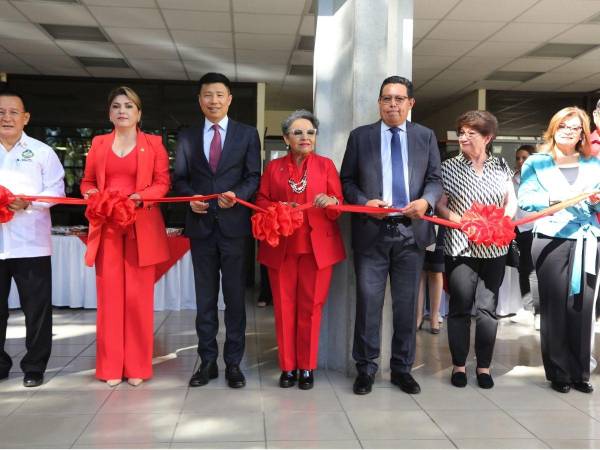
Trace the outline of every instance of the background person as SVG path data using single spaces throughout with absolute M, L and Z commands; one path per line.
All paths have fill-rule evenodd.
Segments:
M 391 382 L 408 394 L 420 393 L 420 386 L 410 373 L 415 359 L 416 308 L 419 279 L 422 268 L 425 248 L 435 241 L 433 224 L 418 219 L 434 207 L 442 193 L 440 173 L 440 156 L 435 135 L 432 130 L 406 120 L 415 102 L 412 82 L 404 77 L 393 76 L 385 79 L 380 88 L 378 103 L 381 121 L 354 129 L 349 136 L 340 174 L 345 199 L 348 203 L 378 207 L 392 206 L 405 208 L 403 215 L 376 214 L 372 215 L 352 214 L 352 242 L 355 264 L 357 297 L 353 352 L 358 374 L 353 389 L 356 394 L 361 395 L 370 393 L 378 366 L 375 361 L 380 355 L 380 334 L 382 311 L 387 280 L 390 276 L 393 316 L 393 329 L 391 365 Z
M 504 276 L 508 246 L 486 246 L 470 242 L 462 231 L 448 228 L 446 234 L 444 249 L 446 257 L 445 265 L 449 291 L 448 338 L 454 367 L 451 376 L 451 383 L 457 387 L 465 387 L 467 383 L 466 364 L 470 343 L 471 312 L 474 304 L 476 309 L 475 352 L 477 363 L 476 376 L 480 387 L 488 389 L 494 386 L 490 371 L 498 324 L 496 313 L 499 289 Z M 504 207 L 506 216 L 512 217 L 516 210 L 516 199 L 512 182 L 512 172 L 506 161 L 491 154 L 491 145 L 497 131 L 497 119 L 488 111 L 467 111 L 456 120 L 460 154 L 441 163 L 444 194 L 436 207 L 440 216 L 459 223 L 463 214 L 475 203 Z
M 589 383 L 590 373 L 592 319 L 598 264 L 600 226 L 596 213 L 600 210 L 599 195 L 549 216 L 539 219 L 534 223 L 532 253 L 539 284 L 541 324 L 540 334 L 542 355 L 546 377 L 554 390 L 565 394 L 572 388 L 585 393 L 591 393 L 594 387 Z M 523 165 L 519 195 L 519 206 L 526 211 L 538 211 L 548 207 L 552 204 L 600 188 L 600 159 L 591 156 L 589 125 L 589 117 L 584 111 L 576 107 L 568 107 L 560 110 L 551 118 L 539 153 L 528 158 Z
M 112 133 L 95 137 L 86 159 L 84 175 L 81 184 L 81 192 L 87 199 L 92 193 L 108 190 L 119 191 L 137 203 L 135 224 L 125 231 L 104 225 L 98 234 L 94 233 L 94 227 L 90 225 L 89 239 L 86 260 L 95 262 L 97 298 L 97 332 L 96 377 L 107 382 L 111 386 L 117 386 L 125 377 L 131 385 L 136 386 L 152 376 L 154 287 L 155 265 L 170 258 L 163 216 L 158 205 L 144 202 L 144 198 L 162 197 L 169 191 L 170 183 L 167 153 L 160 137 L 143 133 L 139 128 L 142 112 L 141 99 L 132 89 L 122 86 L 113 90 L 108 97 L 109 119 L 115 128 Z
M 15 281 L 25 319 L 26 334 L 25 345 L 27 350 L 19 365 L 24 373 L 23 383 L 26 388 L 42 385 L 52 346 L 52 326 L 51 221 L 49 209 L 51 204 L 43 202 L 30 202 L 20 199 L 17 194 L 64 197 L 64 171 L 57 156 L 51 147 L 27 135 L 23 130 L 31 118 L 22 97 L 17 92 L 5 91 L 0 93 L 0 183 L 18 197 L 7 207 L 14 212 L 14 217 L 8 222 L 0 224 L 0 380 L 8 377 L 13 362 L 4 348 L 9 314 L 8 299 L 11 287 L 11 278 Z
M 344 246 L 336 219 L 341 213 L 322 209 L 330 205 L 336 205 L 342 202 L 341 184 L 334 163 L 328 158 L 315 154 L 318 119 L 307 110 L 297 110 L 282 123 L 282 133 L 289 151 L 288 155 L 270 162 L 262 177 L 256 201 L 256 205 L 266 208 L 275 202 L 285 202 L 294 205 L 310 202 L 319 209 L 304 211 L 304 223 L 291 236 L 282 238 L 277 247 L 272 247 L 262 240 L 259 245 L 258 261 L 269 268 L 269 278 L 273 295 L 276 332 L 279 350 L 279 363 L 282 371 L 279 384 L 283 388 L 294 386 L 297 378 L 299 389 L 311 389 L 314 383 L 314 370 L 317 366 L 321 312 L 329 291 L 333 265 L 345 259 Z
M 260 176 L 260 142 L 257 129 L 230 119 L 227 114 L 232 101 L 231 83 L 225 75 L 217 73 L 207 73 L 199 79 L 198 100 L 204 119 L 201 127 L 192 127 L 181 132 L 178 137 L 174 176 L 175 191 L 184 196 L 222 193 L 216 201 L 205 202 L 192 201 L 186 217 L 185 234 L 190 239 L 197 305 L 196 328 L 201 366 L 192 376 L 189 384 L 193 387 L 202 386 L 218 376 L 217 358 L 218 354 L 217 336 L 219 325 L 217 306 L 221 272 L 224 298 L 226 335 L 223 356 L 226 366 L 225 376 L 231 389 L 245 386 L 245 377 L 239 366 L 245 350 L 246 313 L 245 308 L 246 267 L 247 239 L 251 235 L 250 212 L 248 208 L 235 204 L 235 196 L 248 201 L 254 195 L 258 187 Z

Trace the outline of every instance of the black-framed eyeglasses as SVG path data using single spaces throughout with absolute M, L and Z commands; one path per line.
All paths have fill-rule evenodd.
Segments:
M 395 102 L 397 104 L 401 104 L 410 98 L 406 96 L 392 96 L 386 95 L 380 97 L 380 101 L 384 104 L 389 105 L 393 103 L 391 102 Z

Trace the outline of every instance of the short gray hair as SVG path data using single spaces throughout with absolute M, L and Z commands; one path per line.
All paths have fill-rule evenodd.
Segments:
M 318 130 L 319 122 L 315 115 L 309 111 L 304 109 L 300 109 L 302 110 L 297 110 L 292 113 L 281 123 L 282 132 L 285 136 L 289 133 L 291 124 L 295 121 L 299 119 L 305 119 L 311 122 L 314 128 Z

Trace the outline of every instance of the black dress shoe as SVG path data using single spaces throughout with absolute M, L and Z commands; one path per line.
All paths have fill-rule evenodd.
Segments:
M 391 375 L 391 383 L 397 386 L 403 391 L 409 394 L 417 394 L 421 392 L 420 386 L 412 376 L 410 373 L 392 372 Z
M 594 389 L 592 384 L 586 381 L 581 381 L 579 382 L 573 382 L 572 387 L 576 390 L 585 393 L 592 393 Z
M 231 364 L 226 367 L 225 376 L 228 382 L 228 386 L 231 388 L 243 388 L 246 384 L 246 380 L 244 375 L 241 370 L 237 364 Z
M 553 381 L 552 380 L 551 385 L 552 389 L 558 392 L 563 393 L 567 393 L 570 391 L 571 387 L 569 383 Z
M 467 383 L 467 377 L 465 372 L 457 371 L 452 373 L 451 378 L 451 384 L 456 387 L 462 388 L 466 387 Z
M 353 387 L 353 392 L 358 395 L 364 395 L 370 393 L 372 390 L 372 386 L 374 382 L 374 377 L 368 374 L 360 372 L 356 378 Z
M 291 371 L 282 371 L 279 381 L 279 386 L 282 388 L 287 388 L 292 387 L 294 386 L 296 382 L 298 377 L 296 369 Z
M 23 385 L 26 387 L 36 387 L 42 385 L 44 380 L 44 376 L 43 372 L 25 372 L 23 380 Z
M 478 384 L 480 388 L 485 389 L 490 389 L 494 386 L 494 382 L 492 377 L 489 373 L 485 373 L 481 372 L 483 373 L 476 373 Z
M 189 382 L 189 386 L 193 387 L 197 387 L 205 385 L 212 379 L 218 378 L 218 367 L 216 361 L 209 361 L 207 362 L 203 362 L 198 370 L 194 373 Z
M 313 370 L 304 370 L 300 369 L 299 374 L 298 387 L 303 390 L 307 390 L 312 389 L 314 385 L 314 381 Z

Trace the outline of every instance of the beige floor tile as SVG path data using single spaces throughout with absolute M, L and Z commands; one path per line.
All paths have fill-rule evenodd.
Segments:
M 175 449 L 266 449 L 265 441 L 244 442 L 228 441 L 222 442 L 198 442 L 192 443 L 176 442 L 172 442 L 170 448 Z
M 260 441 L 264 442 L 265 436 L 263 414 L 255 414 L 239 413 L 232 410 L 228 413 L 219 415 L 191 414 L 182 414 L 178 422 L 174 435 L 173 442 L 221 442 L 229 441 L 252 442 Z
M 0 417 L 7 416 L 11 414 L 33 395 L 35 393 L 31 391 L 11 392 L 0 392 Z M 2 385 L 0 383 L 0 390 Z
M 553 395 L 551 389 L 534 386 L 499 386 L 489 390 L 481 390 L 481 394 L 488 398 L 502 409 L 522 409 L 545 410 L 551 410 L 572 409 L 572 406 L 557 395 Z
M 57 343 L 53 342 L 51 356 L 55 357 L 59 356 L 64 357 L 69 356 L 73 357 L 77 356 L 90 346 L 87 344 L 69 344 Z
M 584 437 L 591 439 L 600 439 L 600 423 L 591 417 L 578 410 L 539 410 L 535 411 L 517 410 L 508 412 L 511 416 L 534 434 L 541 439 L 580 439 Z
M 167 442 L 162 443 L 158 442 L 154 443 L 144 442 L 138 443 L 111 443 L 109 448 L 124 449 L 146 449 L 144 448 L 153 449 L 168 449 L 170 444 Z M 91 449 L 98 448 L 100 449 L 109 447 L 105 444 L 76 444 L 71 448 L 87 449 L 85 448 Z
M 69 446 L 74 443 L 77 438 L 89 423 L 93 416 L 84 414 L 62 416 L 56 415 L 52 416 L 48 415 L 29 415 L 13 414 L 1 420 L 0 421 L 0 433 L 2 446 L 11 448 L 16 445 L 27 446 L 35 446 L 60 445 Z
M 100 414 L 94 417 L 77 441 L 77 445 L 96 445 L 110 447 L 114 447 L 118 444 L 133 443 L 131 444 L 141 443 L 170 442 L 179 416 L 178 414 L 163 413 L 155 414 L 140 413 L 138 414 Z
M 357 439 L 346 416 L 343 412 L 318 412 L 310 413 L 294 411 L 289 411 L 270 412 L 266 411 L 265 416 L 267 439 L 269 441 L 299 441 L 310 440 L 317 441 L 340 440 L 348 440 Z
M 184 402 L 182 412 L 189 414 L 203 414 L 207 416 L 213 415 L 217 416 L 226 415 L 231 412 L 236 413 L 254 414 L 261 415 L 263 410 L 261 395 L 260 391 L 246 388 L 238 389 L 204 389 L 204 387 L 190 388 Z
M 112 392 L 106 390 L 76 391 L 66 391 L 40 390 L 33 395 L 14 412 L 17 414 L 32 414 L 55 415 L 84 414 L 95 414 L 106 400 Z
M 285 411 L 326 412 L 332 412 L 343 411 L 340 403 L 333 389 L 321 389 L 301 390 L 295 387 L 283 389 L 263 389 L 262 396 L 264 407 L 264 411 L 268 412 Z
M 600 440 L 577 439 L 561 440 L 552 439 L 548 439 L 544 441 L 552 448 L 564 448 L 571 449 L 569 448 L 586 449 L 600 449 Z
M 437 410 L 428 412 L 431 417 L 449 438 L 453 439 L 470 438 L 533 438 L 534 436 L 515 420 L 502 411 L 497 411 L 481 410 L 477 411 L 469 410 Z
M 440 429 L 424 411 L 382 411 L 378 412 L 371 410 L 364 410 L 360 411 L 355 410 L 348 411 L 348 415 L 354 429 L 360 440 L 394 439 L 441 439 L 445 437 Z
M 455 439 L 454 442 L 458 448 L 484 449 L 488 448 L 489 449 L 535 449 L 548 448 L 548 446 L 543 442 L 537 439 L 513 439 L 515 438 L 500 439 L 480 438 L 482 439 Z
M 267 441 L 267 448 L 274 449 L 280 448 L 283 449 L 358 449 L 362 448 L 358 440 L 342 440 L 340 441 Z
M 62 372 L 87 372 L 87 374 L 93 376 L 95 372 L 96 362 L 96 358 L 88 356 L 78 356 L 63 368 Z
M 186 394 L 186 390 L 179 389 L 167 390 L 141 390 L 133 389 L 131 390 L 114 390 L 108 399 L 97 413 L 102 414 L 133 414 L 141 412 L 146 413 L 179 413 L 182 408 Z
M 398 449 L 453 449 L 456 447 L 447 439 L 399 439 L 397 440 L 381 439 L 375 440 L 361 440 L 363 448 L 384 449 L 391 449 L 389 448 Z
M 396 389 L 374 389 L 369 395 L 357 395 L 353 393 L 351 384 L 342 389 L 336 391 L 340 403 L 345 411 L 362 411 L 366 410 L 387 411 L 395 411 L 422 410 L 416 400 L 417 396 L 408 395 Z
M 450 386 L 427 387 L 422 389 L 421 393 L 414 396 L 414 400 L 425 410 L 440 410 L 444 409 L 469 410 L 498 410 L 497 406 L 481 394 L 481 389 L 471 387 L 459 388 L 449 385 Z

